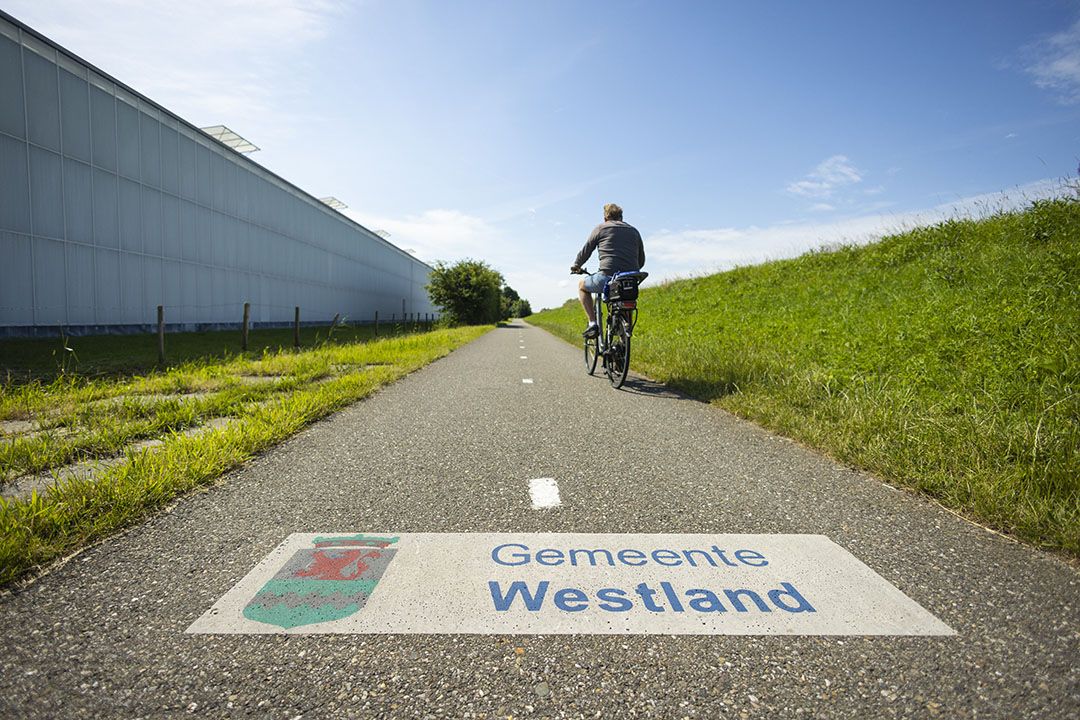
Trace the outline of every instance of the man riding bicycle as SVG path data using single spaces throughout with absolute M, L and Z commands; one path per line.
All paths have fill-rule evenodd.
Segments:
M 645 263 L 645 254 L 642 238 L 637 229 L 622 221 L 623 211 L 618 205 L 610 203 L 603 206 L 604 221 L 593 230 L 571 267 L 571 273 L 579 273 L 595 249 L 599 249 L 599 271 L 582 279 L 579 283 L 579 299 L 588 319 L 588 326 L 582 335 L 587 338 L 596 337 L 599 333 L 592 293 L 599 293 L 616 272 L 638 272 Z

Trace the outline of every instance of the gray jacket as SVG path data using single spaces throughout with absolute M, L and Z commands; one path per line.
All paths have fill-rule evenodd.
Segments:
M 599 248 L 599 271 L 609 275 L 619 272 L 640 270 L 645 263 L 645 254 L 642 238 L 637 229 L 623 221 L 606 221 L 595 228 L 576 258 L 574 264 L 583 267 L 595 249 Z

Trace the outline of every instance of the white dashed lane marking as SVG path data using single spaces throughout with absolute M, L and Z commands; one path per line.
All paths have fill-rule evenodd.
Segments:
M 529 378 L 525 378 L 521 380 L 523 384 L 533 384 L 533 379 Z
M 529 491 L 532 502 L 533 509 L 540 509 L 560 506 L 561 502 L 557 482 L 552 478 L 540 478 L 529 480 Z

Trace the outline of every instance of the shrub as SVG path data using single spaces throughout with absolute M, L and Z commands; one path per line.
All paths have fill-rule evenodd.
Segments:
M 503 277 L 483 261 L 467 259 L 451 265 L 444 262 L 437 262 L 426 287 L 433 303 L 440 307 L 451 324 L 479 325 L 497 322 L 501 318 Z

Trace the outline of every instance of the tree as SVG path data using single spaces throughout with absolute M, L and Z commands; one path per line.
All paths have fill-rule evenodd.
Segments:
M 504 286 L 502 290 L 500 318 L 504 320 L 513 317 L 521 318 L 532 314 L 531 306 L 527 300 L 520 297 L 519 293 L 509 286 Z
M 508 286 L 503 286 L 502 291 L 500 319 L 504 320 L 513 317 L 523 317 L 519 314 L 521 298 L 518 293 L 512 288 Z
M 433 303 L 441 308 L 444 314 L 452 324 L 483 324 L 494 323 L 500 319 L 503 281 L 502 275 L 482 261 L 467 259 L 451 265 L 444 262 L 436 263 L 426 288 Z

